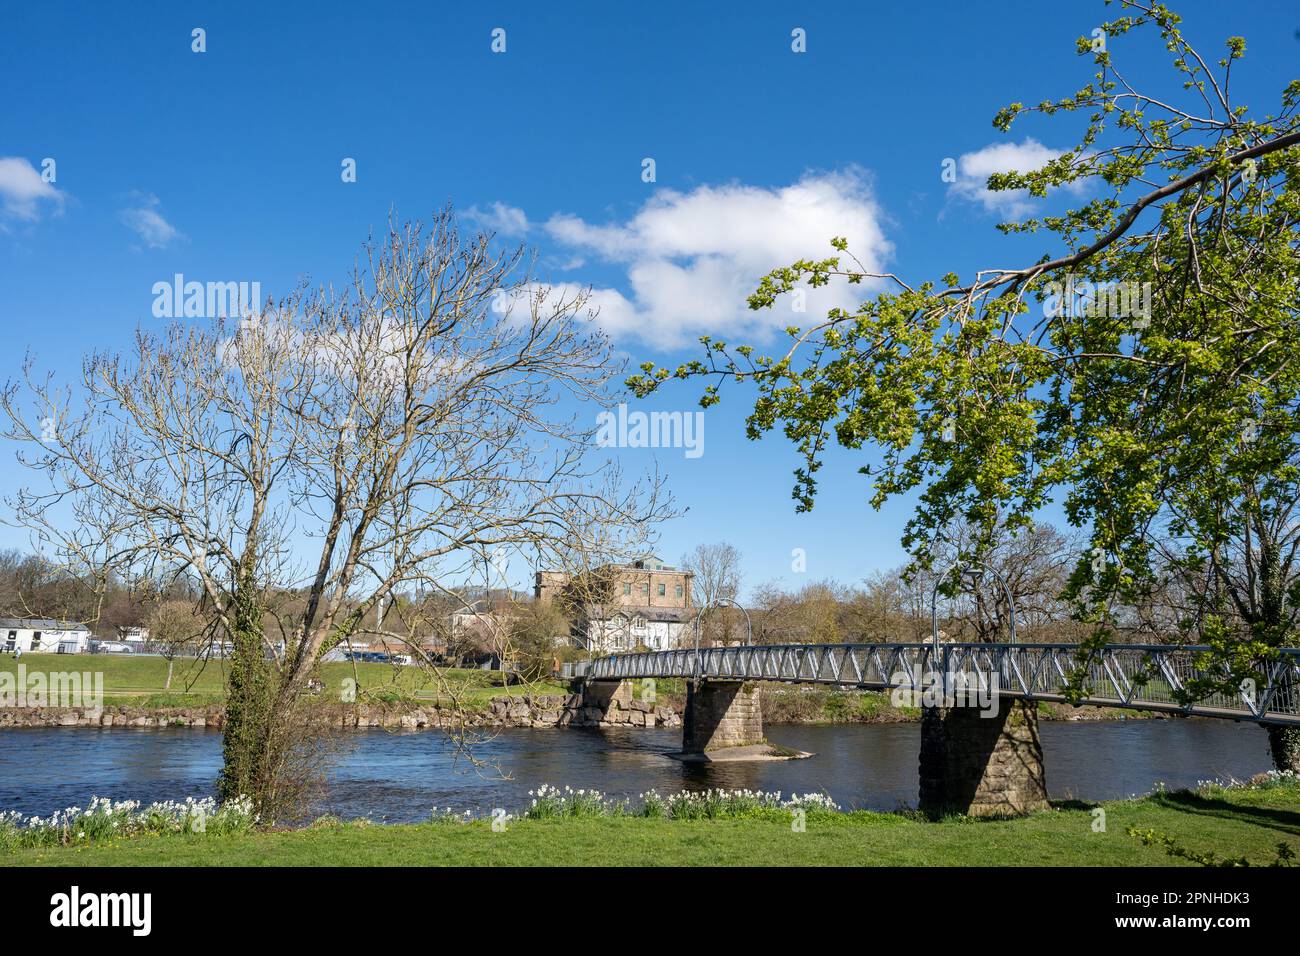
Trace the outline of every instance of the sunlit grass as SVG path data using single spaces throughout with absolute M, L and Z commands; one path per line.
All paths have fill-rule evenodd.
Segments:
M 1129 835 L 1128 829 L 1159 831 L 1192 851 L 1269 863 L 1281 841 L 1300 849 L 1300 788 L 1290 784 L 1243 789 L 1215 787 L 1100 804 L 1069 803 L 1017 820 L 985 821 L 956 818 L 930 824 L 908 814 L 809 812 L 800 831 L 790 810 L 735 801 L 739 816 L 697 818 L 597 812 L 591 800 L 582 802 L 582 812 L 552 814 L 549 806 L 542 819 L 510 818 L 499 833 L 487 817 L 467 821 L 453 811 L 420 825 L 383 825 L 326 818 L 306 829 L 275 832 L 149 835 L 87 846 L 25 848 L 0 855 L 0 865 L 316 865 L 339 866 L 376 865 L 638 866 L 645 865 L 1161 866 L 1191 864 Z M 1104 829 L 1098 829 L 1096 807 L 1104 809 Z
M 0 671 L 17 672 L 18 664 L 25 665 L 27 672 L 87 672 L 104 674 L 105 704 L 148 708 L 201 707 L 220 703 L 224 698 L 226 661 L 217 660 L 176 659 L 170 688 L 165 691 L 167 662 L 157 656 L 26 654 L 17 660 L 10 656 L 0 658 Z M 455 700 L 469 707 L 485 707 L 492 697 L 567 693 L 565 686 L 551 682 L 536 682 L 503 686 L 501 672 L 468 669 L 442 669 L 437 675 L 423 667 L 367 663 L 336 662 L 320 665 L 319 676 L 325 686 L 322 698 L 338 700 L 342 695 L 345 680 L 355 679 L 358 701 L 380 703 L 431 703 Z

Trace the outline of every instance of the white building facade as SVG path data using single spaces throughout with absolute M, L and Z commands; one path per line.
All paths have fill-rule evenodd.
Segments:
M 88 650 L 91 633 L 84 625 L 72 623 L 58 622 L 51 619 L 30 618 L 26 619 L 0 619 L 0 650 L 9 652 L 38 653 L 83 653 Z
M 588 649 L 600 653 L 629 650 L 642 647 L 657 651 L 673 649 L 689 644 L 693 623 L 693 615 L 690 609 L 616 606 L 603 610 L 593 607 L 588 607 L 587 628 Z

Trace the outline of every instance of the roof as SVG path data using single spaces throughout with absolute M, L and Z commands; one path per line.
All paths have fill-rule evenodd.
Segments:
M 634 560 L 627 564 L 620 566 L 625 569 L 632 570 L 652 571 L 686 574 L 693 572 L 667 564 L 656 556 L 647 556 L 647 557 Z
M 687 569 L 679 568 L 664 563 L 656 558 L 635 559 L 626 563 L 607 563 L 591 570 L 595 572 L 642 573 L 648 572 L 668 574 L 680 576 L 694 576 L 694 572 Z M 561 570 L 538 570 L 535 577 L 538 587 L 547 582 L 567 582 L 582 574 Z
M 46 618 L 0 618 L 0 628 L 15 628 L 39 630 L 49 630 L 80 631 L 89 632 L 89 628 L 78 622 L 61 622 Z
M 695 608 L 670 608 L 630 605 L 612 605 L 604 606 L 592 604 L 587 606 L 586 611 L 587 618 L 594 621 L 611 620 L 619 616 L 629 617 L 640 616 L 654 622 L 685 623 L 694 619 Z

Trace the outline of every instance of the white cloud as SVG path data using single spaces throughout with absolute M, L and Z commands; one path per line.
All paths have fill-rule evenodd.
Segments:
M 851 169 L 840 172 L 808 175 L 792 185 L 771 189 L 739 184 L 699 187 L 687 193 L 662 189 L 627 221 L 593 225 L 573 215 L 556 214 L 544 226 L 554 240 L 624 268 L 631 298 L 611 289 L 595 289 L 594 303 L 600 307 L 599 323 L 615 336 L 630 335 L 668 347 L 687 344 L 701 333 L 724 339 L 739 335 L 760 340 L 790 325 L 807 326 L 834 307 L 855 308 L 867 287 L 837 282 L 806 293 L 806 312 L 792 312 L 792 298 L 784 297 L 771 309 L 750 311 L 745 301 L 765 273 L 803 258 L 824 258 L 836 254 L 829 244 L 832 237 L 844 236 L 866 271 L 878 272 L 892 249 L 880 225 L 881 215 L 863 171 Z
M 1024 173 L 1036 170 L 1067 151 L 1048 148 L 1032 138 L 1026 138 L 1022 143 L 996 142 L 976 151 L 960 155 L 957 164 L 957 180 L 949 185 L 949 194 L 980 205 L 988 212 L 1013 219 L 1026 217 L 1035 211 L 1037 201 L 1025 190 L 990 191 L 987 187 L 987 181 L 991 174 L 1015 171 Z M 1076 193 L 1084 189 L 1082 181 L 1069 184 L 1066 188 Z
M 48 203 L 61 210 L 65 196 L 52 185 L 44 180 L 39 172 L 23 157 L 0 157 L 0 205 L 4 218 L 33 221 L 39 218 L 42 203 Z
M 616 289 L 594 288 L 571 282 L 554 282 L 550 283 L 530 283 L 508 295 L 503 293 L 491 301 L 491 310 L 514 323 L 527 324 L 533 312 L 542 315 L 561 310 L 567 311 L 576 302 L 582 301 L 580 317 L 595 316 L 602 327 L 608 330 L 633 328 L 638 317 L 635 306 Z
M 163 248 L 181 235 L 158 211 L 160 204 L 158 197 L 150 194 L 136 194 L 133 198 L 135 204 L 119 211 L 122 222 L 136 232 L 148 248 Z
M 527 233 L 530 225 L 523 210 L 494 201 L 486 211 L 474 206 L 469 207 L 463 214 L 465 219 L 481 228 L 494 232 L 502 237 L 520 237 Z

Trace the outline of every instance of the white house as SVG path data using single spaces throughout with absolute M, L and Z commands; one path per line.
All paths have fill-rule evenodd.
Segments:
M 694 617 L 691 609 L 629 606 L 611 606 L 604 608 L 589 605 L 587 615 L 587 640 L 589 649 L 599 652 L 609 652 L 645 647 L 655 651 L 673 649 L 690 643 Z
M 0 618 L 0 650 L 11 652 L 20 650 L 25 653 L 37 652 L 46 653 L 82 653 L 87 651 L 91 634 L 88 628 L 81 624 L 57 622 L 51 619 L 37 618 L 16 619 Z

